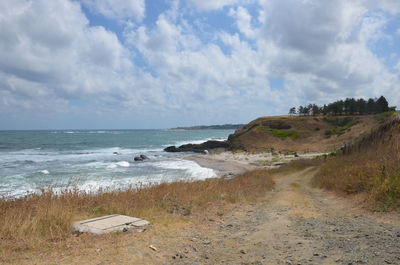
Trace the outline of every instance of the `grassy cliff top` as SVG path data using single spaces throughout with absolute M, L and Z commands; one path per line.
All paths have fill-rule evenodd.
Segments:
M 368 133 L 393 115 L 393 113 L 381 113 L 383 114 L 369 115 L 335 116 L 280 116 L 262 117 L 255 120 L 237 130 L 229 138 L 229 142 L 232 149 L 249 151 L 250 152 L 262 152 L 271 150 L 305 152 L 327 152 L 338 149 L 345 144 L 353 141 L 359 137 Z

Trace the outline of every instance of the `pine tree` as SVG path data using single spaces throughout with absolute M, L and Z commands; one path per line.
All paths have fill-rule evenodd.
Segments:
M 376 111 L 378 113 L 386 112 L 389 111 L 389 106 L 387 101 L 385 97 L 383 96 L 381 96 L 376 102 L 375 106 L 376 106 L 375 112 Z

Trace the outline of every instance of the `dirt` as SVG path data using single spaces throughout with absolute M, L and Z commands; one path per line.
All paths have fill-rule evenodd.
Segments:
M 184 239 L 177 245 L 175 253 L 171 253 L 170 261 L 166 260 L 164 264 L 347 264 L 400 264 L 400 226 L 398 216 L 387 216 L 380 214 L 375 216 L 359 208 L 348 201 L 322 191 L 311 189 L 308 183 L 313 173 L 310 169 L 278 179 L 277 188 L 260 202 L 242 208 L 223 218 L 219 222 L 210 224 L 205 231 L 197 232 L 188 231 L 182 235 Z M 185 248 L 189 253 L 180 254 Z
M 391 264 L 400 264 L 400 219 L 398 214 L 374 213 L 363 209 L 351 200 L 339 197 L 327 192 L 311 188 L 309 182 L 315 172 L 312 168 L 299 172 L 275 178 L 277 184 L 275 189 L 257 202 L 224 206 L 224 211 L 209 211 L 202 222 L 182 220 L 182 222 L 169 225 L 157 224 L 144 233 L 119 234 L 97 237 L 86 235 L 78 239 L 80 246 L 86 244 L 84 248 L 65 249 L 63 253 L 54 252 L 42 253 L 40 257 L 28 257 L 24 260 L 19 260 L 18 264 L 179 264 L 344 264 L 374 264 L 378 265 Z

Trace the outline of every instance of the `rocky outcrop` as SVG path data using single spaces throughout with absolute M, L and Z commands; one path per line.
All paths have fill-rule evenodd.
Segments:
M 141 156 L 134 157 L 134 161 L 142 161 L 150 159 L 148 157 L 144 155 L 139 155 Z
M 178 147 L 174 146 L 170 146 L 164 149 L 164 151 L 169 152 L 189 152 L 204 153 L 206 149 L 207 150 L 210 150 L 218 148 L 224 148 L 226 149 L 230 147 L 226 141 L 216 141 L 210 140 L 212 141 L 208 141 L 201 144 L 188 144 L 182 145 Z

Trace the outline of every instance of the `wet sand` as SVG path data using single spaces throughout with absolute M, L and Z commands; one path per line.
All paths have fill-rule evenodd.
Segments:
M 185 159 L 193 161 L 200 165 L 200 166 L 213 169 L 219 177 L 228 176 L 235 176 L 245 172 L 249 170 L 256 169 L 257 166 L 246 163 L 224 159 L 220 159 L 213 155 L 192 155 L 185 157 Z

